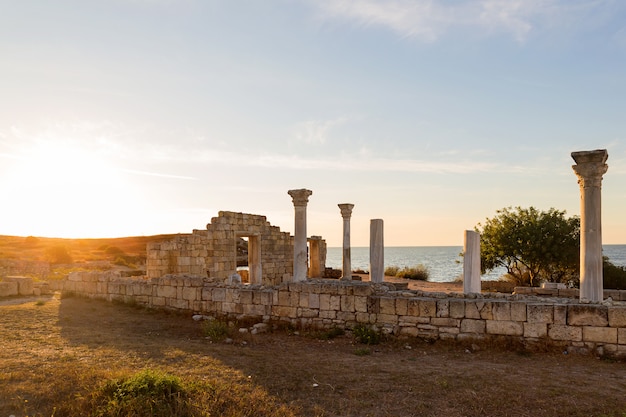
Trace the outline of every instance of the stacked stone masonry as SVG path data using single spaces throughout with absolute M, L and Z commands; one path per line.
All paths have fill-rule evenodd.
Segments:
M 254 245 L 258 252 L 258 259 L 254 259 L 262 284 L 273 285 L 287 281 L 293 273 L 293 238 L 288 232 L 281 232 L 279 227 L 271 226 L 265 216 L 222 211 L 207 226 L 207 230 L 195 230 L 190 234 L 181 234 L 171 241 L 148 243 L 147 250 L 146 274 L 150 278 L 157 278 L 170 274 L 184 274 L 225 280 L 236 271 L 236 238 L 245 237 L 249 238 L 249 248 Z M 324 267 L 326 249 L 325 242 L 321 239 L 319 252 L 323 255 L 321 271 Z
M 402 336 L 463 342 L 486 341 L 503 338 L 530 345 L 537 344 L 562 347 L 573 351 L 594 352 L 617 357 L 626 357 L 626 303 L 618 301 L 582 305 L 578 300 L 517 295 L 491 294 L 430 293 L 406 290 L 396 291 L 392 283 L 374 284 L 367 282 L 314 279 L 296 283 L 283 283 L 275 286 L 253 285 L 230 285 L 207 278 L 187 275 L 169 275 L 151 279 L 123 278 L 112 272 L 75 272 L 70 275 L 64 286 L 64 290 L 83 296 L 134 303 L 148 307 L 181 310 L 196 314 L 256 319 L 265 322 L 283 322 L 311 328 L 351 327 L 358 323 L 368 324 L 388 333 Z

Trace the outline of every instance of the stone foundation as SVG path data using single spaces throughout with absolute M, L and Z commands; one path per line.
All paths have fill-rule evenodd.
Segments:
M 151 279 L 123 278 L 113 272 L 74 272 L 64 284 L 64 290 L 83 296 L 134 303 L 150 307 L 187 311 L 191 313 L 236 318 L 252 318 L 263 322 L 276 321 L 311 328 L 351 327 L 359 323 L 368 324 L 390 334 L 436 340 L 471 341 L 509 340 L 529 345 L 537 344 L 559 347 L 578 352 L 594 352 L 617 357 L 626 357 L 626 303 L 614 302 L 583 304 L 571 299 L 499 294 L 428 293 L 419 291 L 399 290 L 391 283 L 374 284 L 367 282 L 315 279 L 272 286 L 254 285 L 229 285 L 206 278 L 182 275 L 169 275 Z

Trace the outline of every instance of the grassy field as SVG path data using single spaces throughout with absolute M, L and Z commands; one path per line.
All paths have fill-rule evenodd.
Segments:
M 243 416 L 545 416 L 626 416 L 626 364 L 556 352 L 535 353 L 440 343 L 428 344 L 415 339 L 398 341 L 390 340 L 373 346 L 358 344 L 350 333 L 329 339 L 326 334 L 294 334 L 293 329 L 260 334 L 241 333 L 234 327 L 232 341 L 213 342 L 206 338 L 202 323 L 194 321 L 188 316 L 81 298 L 61 298 L 57 296 L 38 299 L 0 301 L 0 416 L 48 416 L 115 415 L 111 401 L 102 409 L 104 388 L 144 370 L 163 373 L 178 379 L 186 398 L 170 415 Z

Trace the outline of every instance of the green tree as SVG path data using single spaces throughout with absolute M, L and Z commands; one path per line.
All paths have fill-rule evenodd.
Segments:
M 495 217 L 486 219 L 484 225 L 479 223 L 475 230 L 481 234 L 481 270 L 485 272 L 500 266 L 504 268 L 517 284 L 526 285 L 538 285 L 540 279 L 552 282 L 562 282 L 577 281 L 579 272 L 580 222 L 577 216 L 566 218 L 565 211 L 560 211 L 553 208 L 547 211 L 539 211 L 535 208 L 508 207 L 497 211 Z

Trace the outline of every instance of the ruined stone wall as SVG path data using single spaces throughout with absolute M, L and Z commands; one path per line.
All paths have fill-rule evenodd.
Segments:
M 626 291 L 620 291 L 612 302 L 583 304 L 571 299 L 498 294 L 464 295 L 402 290 L 397 292 L 391 283 L 377 284 L 318 279 L 295 283 L 286 283 L 271 287 L 258 285 L 228 285 L 205 278 L 188 276 L 167 276 L 151 279 L 122 278 L 115 273 L 75 272 L 70 275 L 64 289 L 84 296 L 135 303 L 151 307 L 161 307 L 187 311 L 193 313 L 237 318 L 252 317 L 262 321 L 279 321 L 316 328 L 351 327 L 358 323 L 369 324 L 389 333 L 402 336 L 463 342 L 501 339 L 563 347 L 571 351 L 594 352 L 619 357 L 626 357 Z
M 293 274 L 293 239 L 288 232 L 281 232 L 279 227 L 271 226 L 265 216 L 222 211 L 207 226 L 207 230 L 194 230 L 192 234 L 179 235 L 171 241 L 150 243 L 147 247 L 147 277 L 156 278 L 169 274 L 186 274 L 209 277 L 224 280 L 236 271 L 236 237 L 257 236 L 260 243 L 260 262 L 262 266 L 262 282 L 269 285 L 281 283 Z

